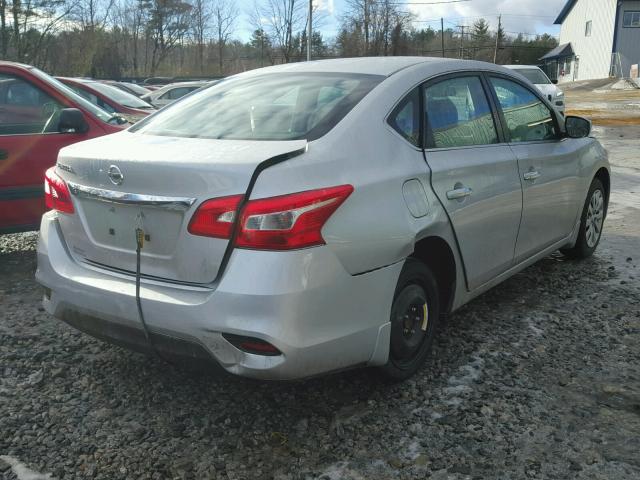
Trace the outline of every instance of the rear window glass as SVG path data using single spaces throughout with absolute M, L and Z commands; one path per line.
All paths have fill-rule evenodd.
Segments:
M 375 75 L 306 73 L 302 74 L 271 74 L 226 80 L 182 100 L 134 126 L 129 130 L 154 135 L 200 138 L 270 140 L 317 139 L 329 131 L 384 77 Z
M 94 89 L 108 98 L 123 106 L 131 108 L 151 108 L 149 104 L 135 96 L 110 85 L 99 83 L 101 82 L 87 82 L 88 87 Z
M 540 70 L 536 69 L 513 69 L 515 71 L 523 76 L 533 84 L 549 84 L 551 83 L 547 76 Z

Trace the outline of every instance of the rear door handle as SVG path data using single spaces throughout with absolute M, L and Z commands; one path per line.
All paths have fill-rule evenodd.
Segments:
M 471 195 L 472 193 L 472 189 L 467 187 L 460 187 L 462 188 L 458 188 L 446 192 L 447 197 L 449 200 L 460 199 L 464 198 Z
M 541 176 L 541 174 L 537 171 L 531 171 L 524 173 L 523 177 L 525 179 L 523 180 L 531 181 L 535 180 Z
M 8 154 L 9 155 L 7 150 L 1 150 L 0 148 L 0 160 L 4 160 L 8 158 Z

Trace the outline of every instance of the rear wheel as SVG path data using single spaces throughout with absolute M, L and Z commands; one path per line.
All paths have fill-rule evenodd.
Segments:
M 598 246 L 601 237 L 606 208 L 606 202 L 605 191 L 601 181 L 595 177 L 590 187 L 581 217 L 580 228 L 575 246 L 569 249 L 562 249 L 561 252 L 565 255 L 571 258 L 581 259 L 591 256 Z
M 380 368 L 382 374 L 389 379 L 397 381 L 406 379 L 413 375 L 422 365 L 428 356 L 436 331 L 437 323 L 440 313 L 437 283 L 433 274 L 421 261 L 408 257 L 399 278 L 391 310 L 391 332 L 389 358 L 387 364 Z

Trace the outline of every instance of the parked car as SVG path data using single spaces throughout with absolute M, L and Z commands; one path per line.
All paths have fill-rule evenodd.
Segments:
M 548 99 L 552 104 L 563 116 L 565 112 L 564 92 L 557 87 L 555 83 L 550 80 L 543 70 L 536 66 L 530 65 L 505 65 L 505 67 L 517 72 L 523 76 L 538 88 Z
M 176 79 L 173 77 L 151 77 L 144 80 L 143 83 L 144 87 L 151 86 L 163 86 L 172 83 L 176 82 Z
M 592 254 L 598 245 L 608 204 L 610 176 L 606 151 L 590 134 L 591 122 L 575 116 L 560 117 L 546 97 L 512 70 L 481 62 L 417 57 L 390 57 L 330 60 L 277 66 L 243 73 L 194 94 L 108 139 L 94 139 L 61 150 L 56 168 L 47 171 L 63 200 L 42 219 L 36 279 L 47 288 L 43 307 L 55 316 L 98 338 L 162 354 L 210 358 L 231 373 L 265 379 L 293 379 L 359 366 L 377 366 L 388 377 L 401 380 L 413 374 L 426 360 L 440 318 L 559 248 L 570 257 L 583 258 Z
M 101 82 L 118 88 L 139 98 L 151 92 L 151 90 L 140 85 L 131 82 L 127 82 L 108 80 L 101 80 Z
M 191 92 L 200 88 L 208 83 L 205 81 L 197 81 L 195 82 L 186 82 L 172 83 L 164 86 L 140 98 L 159 108 L 169 104 Z
M 134 95 L 123 91 L 113 86 L 104 84 L 102 82 L 89 79 L 58 77 L 56 78 L 71 88 L 77 93 L 109 113 L 118 114 L 132 124 L 152 113 L 156 110 L 152 105 Z
M 44 172 L 55 164 L 59 149 L 72 143 L 118 131 L 122 128 L 118 119 L 82 98 L 64 85 L 36 68 L 18 63 L 0 61 L 0 233 L 34 230 L 38 228 L 45 206 L 42 184 Z

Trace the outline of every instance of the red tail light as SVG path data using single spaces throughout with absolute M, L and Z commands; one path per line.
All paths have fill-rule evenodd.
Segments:
M 256 200 L 249 201 L 242 213 L 239 232 L 236 241 L 236 246 L 248 248 L 276 250 L 284 250 L 301 248 L 324 244 L 324 240 L 321 234 L 321 229 L 329 218 L 354 190 L 350 184 L 336 187 L 327 188 Z
M 45 195 L 45 204 L 47 208 L 70 214 L 74 213 L 74 209 L 69 190 L 64 180 L 55 173 L 55 167 L 50 167 L 45 173 L 44 185 Z
M 249 201 L 242 211 L 235 243 L 237 247 L 271 250 L 285 250 L 302 248 L 324 244 L 321 229 L 329 218 L 354 190 L 351 185 L 338 186 L 274 197 Z M 243 196 L 233 196 L 209 200 L 203 203 L 196 212 L 189 225 L 189 232 L 196 235 L 212 236 L 218 238 L 230 238 L 236 209 Z
M 201 204 L 189 223 L 188 230 L 190 234 L 226 239 L 230 239 L 235 217 L 235 213 L 239 204 L 243 197 L 242 195 L 224 197 L 208 200 Z

